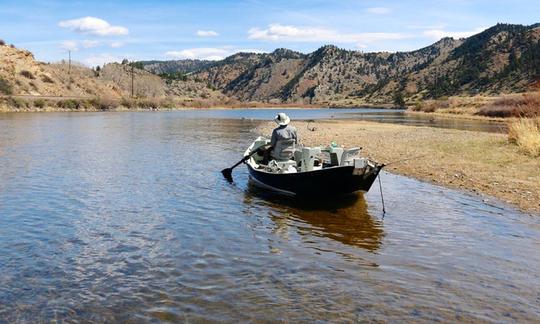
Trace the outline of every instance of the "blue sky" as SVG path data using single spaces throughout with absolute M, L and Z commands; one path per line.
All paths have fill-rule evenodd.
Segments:
M 149 0 L 111 1 L 0 0 L 0 38 L 19 47 L 31 50 L 39 60 L 55 62 L 67 57 L 67 50 L 71 49 L 74 60 L 93 66 L 126 58 L 132 60 L 155 59 L 159 60 L 189 58 L 219 59 L 239 51 L 271 52 L 276 48 L 283 47 L 308 53 L 326 44 L 334 44 L 343 48 L 367 51 L 408 51 L 426 46 L 445 36 L 462 37 L 476 33 L 499 22 L 526 24 L 540 22 L 540 0 L 509 1 L 491 0 L 472 1 L 458 0 L 424 1 L 345 0 L 341 1 L 303 0 L 180 1 Z

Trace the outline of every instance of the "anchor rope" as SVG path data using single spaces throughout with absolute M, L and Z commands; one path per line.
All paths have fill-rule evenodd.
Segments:
M 385 205 L 383 193 L 381 178 L 381 174 L 379 172 L 378 177 L 378 182 L 379 180 L 380 193 L 381 197 L 383 212 L 383 218 L 386 212 L 385 207 Z

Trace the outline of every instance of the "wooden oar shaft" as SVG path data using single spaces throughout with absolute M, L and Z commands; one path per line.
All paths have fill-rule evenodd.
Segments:
M 232 182 L 232 170 L 242 163 L 249 159 L 249 158 L 263 148 L 267 147 L 268 145 L 269 144 L 262 146 L 252 152 L 248 155 L 244 157 L 230 168 L 227 168 L 221 171 L 224 177 L 230 182 Z

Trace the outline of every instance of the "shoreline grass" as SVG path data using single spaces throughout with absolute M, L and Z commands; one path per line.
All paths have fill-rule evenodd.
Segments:
M 530 119 L 522 118 L 518 120 L 510 122 L 508 128 L 508 136 L 509 142 L 517 145 L 524 153 L 529 155 L 533 157 L 540 157 L 540 116 L 534 119 Z

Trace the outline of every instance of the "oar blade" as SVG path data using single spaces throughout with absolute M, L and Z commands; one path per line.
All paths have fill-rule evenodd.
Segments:
M 221 171 L 222 174 L 227 181 L 232 183 L 233 182 L 232 173 L 232 168 L 226 168 Z

